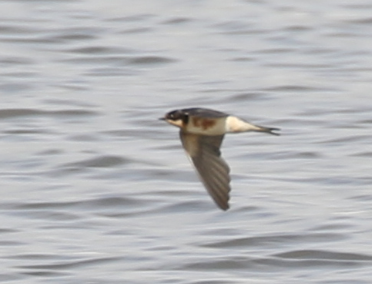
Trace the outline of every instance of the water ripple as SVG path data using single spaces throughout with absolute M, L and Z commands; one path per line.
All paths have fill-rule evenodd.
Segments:
M 303 1 L 204 1 L 150 2 L 145 5 L 139 1 L 20 1 L 0 1 L 0 9 L 5 12 L 0 23 L 0 90 L 2 97 L 0 112 L 0 178 L 1 192 L 0 213 L 1 281 L 16 283 L 248 283 L 371 283 L 371 278 L 371 155 L 370 137 L 371 113 L 371 4 L 365 0 L 358 0 L 348 4 L 331 1 L 315 3 Z M 214 205 L 183 152 L 177 129 L 157 119 L 173 108 L 206 107 L 228 112 L 258 124 L 281 128 L 281 137 L 274 137 L 251 133 L 225 136 L 221 154 L 228 162 L 232 173 L 231 209 L 223 213 Z

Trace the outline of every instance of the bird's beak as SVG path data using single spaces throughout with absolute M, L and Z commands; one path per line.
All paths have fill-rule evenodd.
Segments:
M 159 118 L 159 120 L 166 120 L 164 119 L 166 118 L 163 117 Z

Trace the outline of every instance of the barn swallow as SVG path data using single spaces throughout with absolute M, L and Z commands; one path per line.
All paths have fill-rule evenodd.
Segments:
M 164 120 L 170 124 L 180 128 L 180 138 L 183 146 L 188 156 L 193 163 L 203 184 L 214 201 L 222 210 L 227 210 L 229 207 L 230 178 L 229 174 L 230 170 L 228 165 L 221 157 L 220 149 L 225 133 L 235 133 L 252 131 L 268 133 L 274 135 L 280 135 L 274 132 L 280 129 L 276 128 L 271 128 L 254 125 L 234 116 L 221 112 L 209 109 L 201 108 L 189 108 L 176 110 L 167 113 L 161 120 Z

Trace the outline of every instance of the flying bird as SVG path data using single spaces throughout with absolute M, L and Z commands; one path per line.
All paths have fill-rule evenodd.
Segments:
M 229 193 L 231 189 L 229 184 L 231 179 L 229 174 L 230 170 L 228 164 L 222 159 L 220 149 L 225 133 L 235 133 L 252 131 L 268 133 L 274 135 L 280 135 L 274 131 L 280 130 L 277 128 L 271 128 L 254 125 L 239 118 L 219 111 L 202 108 L 188 108 L 170 111 L 160 120 L 164 120 L 170 124 L 180 128 L 180 138 L 184 149 L 196 168 L 200 179 L 217 206 L 223 210 L 229 209 Z

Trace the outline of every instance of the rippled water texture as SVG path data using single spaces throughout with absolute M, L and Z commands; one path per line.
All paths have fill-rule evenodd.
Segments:
M 345 1 L 206 1 L 74 1 L 23 1 L 1 1 L 0 36 L 0 183 L 1 187 L 0 212 L 0 282 L 9 283 L 334 283 L 371 283 L 372 273 L 371 115 L 372 111 L 372 4 L 368 0 Z M 226 136 L 222 150 L 223 156 L 230 165 L 232 176 L 231 209 L 226 212 L 219 210 L 207 194 L 181 148 L 176 129 L 157 119 L 170 110 L 195 106 L 212 108 L 234 114 L 259 125 L 281 128 L 281 137 L 252 133 Z

